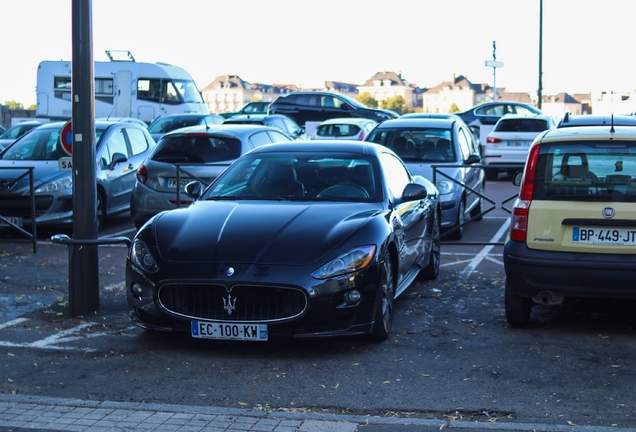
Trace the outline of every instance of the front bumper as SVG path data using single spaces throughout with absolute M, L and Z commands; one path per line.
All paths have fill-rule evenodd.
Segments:
M 306 306 L 302 312 L 287 319 L 264 320 L 254 319 L 241 319 L 240 324 L 267 324 L 270 337 L 320 337 L 362 335 L 372 331 L 375 302 L 377 296 L 380 265 L 373 265 L 363 271 L 346 276 L 322 281 L 316 280 L 306 275 L 306 268 L 294 268 L 289 266 L 267 267 L 266 275 L 262 266 L 237 266 L 235 275 L 229 276 L 219 267 L 204 269 L 188 264 L 180 266 L 180 275 L 193 275 L 192 279 L 153 278 L 152 282 L 128 261 L 126 271 L 126 289 L 130 318 L 136 325 L 149 330 L 184 332 L 190 333 L 192 320 L 220 323 L 238 323 L 229 315 L 222 319 L 206 319 L 195 316 L 187 316 L 168 310 L 159 298 L 160 288 L 170 284 L 196 284 L 207 286 L 225 285 L 224 296 L 226 298 L 235 286 L 262 286 L 265 290 L 277 286 L 303 291 L 306 301 Z M 356 304 L 348 304 L 344 299 L 344 293 L 353 289 L 361 291 L 361 298 Z M 143 294 L 139 296 L 134 294 L 132 288 L 133 283 L 143 286 Z M 204 279 L 193 276 L 208 272 L 208 277 Z M 222 304 L 222 297 L 214 300 Z M 203 309 L 209 305 L 200 305 Z M 240 299 L 236 307 L 240 307 Z M 234 311 L 234 316 L 240 312 Z

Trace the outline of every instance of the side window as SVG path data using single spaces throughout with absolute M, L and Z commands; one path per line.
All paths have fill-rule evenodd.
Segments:
M 469 137 L 467 136 L 466 131 L 461 127 L 458 132 L 458 139 L 463 160 L 465 160 L 471 155 L 472 151 L 471 141 Z
M 283 126 L 283 130 L 288 133 L 293 135 L 294 134 L 298 133 L 298 129 L 296 125 L 290 121 L 286 119 L 282 119 Z
M 147 139 L 145 134 L 141 130 L 132 128 L 127 128 L 126 130 L 130 143 L 132 152 L 132 156 L 140 154 L 146 151 L 149 147 Z
M 160 98 L 161 90 L 161 81 L 157 79 L 140 78 L 137 82 L 137 95 L 138 99 L 144 99 L 153 100 L 158 102 Z
M 401 197 L 405 187 L 410 181 L 410 176 L 406 168 L 400 160 L 392 155 L 387 153 L 382 153 L 380 156 L 380 161 L 388 189 L 393 197 Z
M 320 106 L 319 96 L 318 95 L 310 94 L 302 94 L 304 95 L 299 95 L 297 99 L 297 104 L 299 105 L 310 106 Z
M 291 139 L 287 136 L 283 134 L 276 131 L 270 130 L 268 133 L 273 143 L 274 142 L 289 142 L 290 140 Z
M 322 106 L 325 107 L 329 107 L 331 108 L 336 107 L 335 98 L 332 96 L 323 96 L 322 99 Z
M 111 133 L 106 142 L 102 145 L 102 149 L 103 147 L 101 159 L 106 166 L 112 162 L 112 158 L 115 153 L 120 153 L 127 157 L 128 157 L 128 151 L 125 138 L 123 132 L 125 131 L 121 128 Z
M 250 136 L 249 140 L 252 146 L 254 147 L 258 147 L 272 142 L 269 136 L 266 131 L 260 131 Z

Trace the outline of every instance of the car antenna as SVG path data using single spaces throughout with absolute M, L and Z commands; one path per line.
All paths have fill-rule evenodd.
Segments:
M 614 125 L 614 115 L 612 112 L 611 117 L 611 124 L 610 133 L 614 133 L 615 132 Z

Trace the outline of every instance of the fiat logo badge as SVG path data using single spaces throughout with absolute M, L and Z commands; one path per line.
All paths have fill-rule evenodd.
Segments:
M 603 216 L 606 218 L 611 218 L 614 216 L 615 212 L 613 208 L 608 206 L 603 209 Z
M 235 272 L 235 271 L 233 267 L 229 267 L 226 273 L 228 277 L 233 275 Z

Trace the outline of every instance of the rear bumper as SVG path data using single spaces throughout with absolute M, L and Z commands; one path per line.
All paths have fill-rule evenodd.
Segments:
M 509 241 L 504 245 L 504 264 L 508 287 L 514 294 L 524 297 L 534 297 L 543 292 L 550 292 L 558 296 L 570 297 L 613 298 L 636 299 L 636 254 L 592 254 L 563 252 L 541 251 L 529 249 L 523 242 Z

